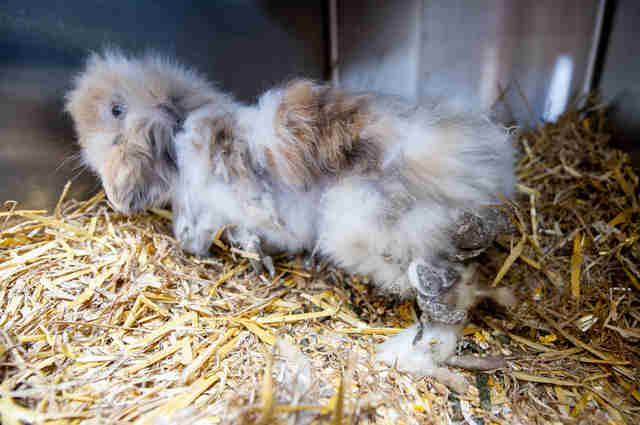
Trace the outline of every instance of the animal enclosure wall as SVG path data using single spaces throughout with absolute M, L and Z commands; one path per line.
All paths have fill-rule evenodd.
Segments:
M 511 109 L 500 111 L 500 119 L 525 121 L 556 118 L 572 96 L 590 85 L 590 56 L 594 47 L 599 0 L 581 0 L 517 2 L 507 0 L 447 1 L 406 0 L 390 2 L 361 1 L 339 2 L 339 69 L 341 80 L 346 87 L 373 88 L 420 100 L 439 97 L 485 109 L 490 108 L 499 97 L 502 89 L 508 89 L 506 101 Z M 527 110 L 515 85 L 519 85 L 531 108 Z
M 612 105 L 610 116 L 615 132 L 617 146 L 631 152 L 636 164 L 640 164 L 640 146 L 635 142 L 640 135 L 640 56 L 634 53 L 640 34 L 640 2 L 629 0 L 554 0 L 526 1 L 492 0 L 471 1 L 414 0 L 380 1 L 353 0 L 337 2 L 337 36 L 335 42 L 338 53 L 335 71 L 344 87 L 359 89 L 372 89 L 403 96 L 420 101 L 436 97 L 475 108 L 488 109 L 492 107 L 500 120 L 525 125 L 538 125 L 544 120 L 553 120 L 577 97 L 599 88 L 604 101 Z

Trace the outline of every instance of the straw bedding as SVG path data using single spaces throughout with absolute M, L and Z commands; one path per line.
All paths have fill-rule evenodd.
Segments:
M 521 133 L 517 142 L 522 153 L 518 166 L 520 196 L 514 206 L 520 235 L 502 238 L 480 259 L 482 280 L 514 288 L 522 302 L 516 311 L 497 311 L 485 303 L 476 311 L 459 347 L 461 354 L 506 355 L 510 368 L 487 373 L 460 371 L 471 385 L 465 394 L 454 393 L 433 378 L 418 378 L 374 362 L 375 345 L 415 320 L 414 306 L 377 296 L 363 278 L 348 276 L 326 263 L 308 271 L 303 257 L 277 258 L 277 276 L 270 280 L 251 271 L 246 253 L 232 249 L 216 238 L 210 259 L 189 256 L 180 251 L 170 232 L 170 212 L 161 210 L 126 218 L 110 209 L 102 193 L 84 202 L 65 200 L 66 189 L 55 211 L 25 211 L 9 201 L 0 219 L 0 413 L 2 425 L 26 423 L 73 424 L 177 424 L 278 423 L 385 424 L 458 423 L 483 424 L 585 423 L 640 424 L 639 368 L 640 364 L 640 219 L 638 179 L 625 153 L 609 148 L 604 111 L 591 103 L 585 109 L 566 114 L 557 123 Z

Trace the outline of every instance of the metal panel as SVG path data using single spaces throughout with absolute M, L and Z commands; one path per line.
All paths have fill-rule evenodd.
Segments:
M 581 91 L 591 48 L 599 0 L 544 0 L 534 1 L 490 0 L 465 1 L 461 0 L 405 0 L 389 2 L 343 1 L 339 15 L 339 48 L 341 82 L 347 87 L 371 89 L 397 93 L 415 99 L 440 98 L 481 109 L 488 109 L 500 95 L 499 86 L 512 88 L 507 93 L 507 106 L 497 110 L 500 119 L 527 122 L 544 118 L 553 119 L 571 97 Z M 519 92 L 518 85 L 530 106 L 529 111 Z
M 640 39 L 640 3 L 636 0 L 620 0 L 613 3 L 611 29 L 603 62 L 600 78 L 599 87 L 605 101 L 610 102 L 612 107 L 609 116 L 614 133 L 614 142 L 620 147 L 630 152 L 636 166 L 640 166 L 640 56 L 637 43 Z
M 91 0 L 10 0 L 0 3 L 0 141 L 0 200 L 15 199 L 27 206 L 51 206 L 71 173 L 70 164 L 59 165 L 75 150 L 70 122 L 62 112 L 62 98 L 72 74 L 76 72 L 88 50 L 112 44 L 134 52 L 150 48 L 171 54 L 209 74 L 223 89 L 231 91 L 243 100 L 251 100 L 263 90 L 292 76 L 299 75 L 322 79 L 326 73 L 325 5 L 323 0 L 305 1 L 270 1 L 230 0 L 185 2 L 141 0 L 130 2 Z M 78 192 L 99 187 L 93 179 L 86 178 L 73 185 Z
M 338 58 L 340 73 L 340 82 L 344 87 L 368 89 L 391 94 L 398 94 L 411 99 L 417 99 L 418 68 L 420 55 L 420 31 L 422 4 L 421 0 L 372 1 L 368 0 L 344 0 L 338 2 Z

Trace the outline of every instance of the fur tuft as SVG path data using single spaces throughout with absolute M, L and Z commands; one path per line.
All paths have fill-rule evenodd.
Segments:
M 208 81 L 194 71 L 156 53 L 136 58 L 113 49 L 91 55 L 66 98 L 66 109 L 73 118 L 84 160 L 101 178 L 108 197 L 116 209 L 128 214 L 172 201 L 174 234 L 185 251 L 206 255 L 215 232 L 227 224 L 229 240 L 260 252 L 311 250 L 352 272 L 367 275 L 383 292 L 404 297 L 415 296 L 416 290 L 407 273 L 412 261 L 442 262 L 455 252 L 451 230 L 462 212 L 512 196 L 515 182 L 512 145 L 509 133 L 481 116 L 433 107 L 420 106 L 370 94 L 354 94 L 301 79 L 265 93 L 255 105 L 242 105 L 216 90 Z M 439 373 L 439 365 L 454 352 L 459 327 L 431 322 L 415 345 L 416 330 L 412 328 L 381 345 L 379 358 L 388 363 L 398 362 L 402 368 L 421 374 Z M 508 305 L 515 301 L 509 292 L 481 288 L 467 278 L 447 294 L 445 302 L 466 312 L 480 297 L 488 296 Z
M 418 327 L 414 325 L 391 337 L 377 348 L 376 359 L 391 366 L 395 365 L 400 370 L 412 373 L 421 376 L 432 376 L 443 363 L 455 353 L 458 335 L 461 329 L 450 325 L 434 324 L 423 330 L 422 337 L 417 342 L 415 339 L 418 332 Z

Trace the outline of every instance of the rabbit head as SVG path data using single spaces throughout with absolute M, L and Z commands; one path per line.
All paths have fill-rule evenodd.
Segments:
M 84 162 L 100 177 L 108 198 L 118 211 L 128 214 L 164 204 L 170 200 L 177 172 L 175 155 L 174 138 L 188 114 L 199 107 L 217 102 L 226 103 L 224 96 L 220 94 L 201 76 L 163 57 L 149 55 L 139 58 L 132 58 L 116 51 L 108 51 L 100 54 L 95 53 L 90 56 L 84 70 L 75 78 L 73 87 L 66 97 L 66 109 L 73 119 Z

